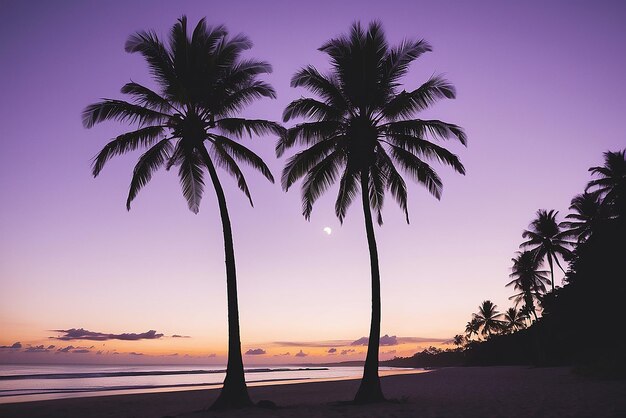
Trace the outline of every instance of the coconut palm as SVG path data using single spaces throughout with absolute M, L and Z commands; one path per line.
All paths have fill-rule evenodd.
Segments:
M 497 306 L 487 299 L 480 304 L 478 312 L 473 315 L 473 317 L 477 322 L 480 328 L 480 331 L 483 336 L 489 337 L 495 333 L 499 332 L 503 329 L 504 323 L 500 319 L 503 315 L 497 311 Z
M 553 264 L 556 263 L 559 267 L 565 273 L 559 261 L 558 256 L 566 258 L 571 254 L 569 247 L 573 244 L 566 239 L 568 232 L 562 230 L 556 220 L 558 212 L 553 210 L 547 211 L 542 209 L 537 211 L 536 217 L 531 223 L 528 230 L 524 230 L 522 237 L 528 239 L 520 245 L 520 248 L 529 248 L 536 252 L 538 259 L 546 259 L 550 269 L 552 290 L 554 290 L 554 268 Z
M 406 41 L 390 49 L 380 23 L 373 22 L 365 30 L 358 22 L 353 25 L 349 34 L 328 41 L 319 49 L 329 56 L 333 69 L 324 75 L 311 65 L 299 70 L 291 80 L 292 87 L 306 87 L 319 98 L 301 98 L 289 103 L 282 116 L 285 122 L 297 117 L 304 117 L 313 121 L 297 124 L 277 143 L 277 155 L 281 156 L 288 148 L 298 145 L 308 147 L 289 158 L 283 171 L 282 184 L 286 191 L 302 177 L 302 205 L 304 218 L 309 219 L 315 202 L 332 183 L 339 182 L 339 191 L 335 205 L 336 215 L 342 223 L 350 205 L 360 192 L 370 256 L 372 292 L 372 313 L 368 347 L 363 377 L 354 402 L 372 402 L 384 400 L 378 374 L 378 360 L 381 310 L 378 253 L 372 219 L 372 210 L 382 226 L 382 211 L 385 195 L 388 190 L 404 212 L 408 223 L 407 187 L 398 167 L 439 199 L 441 195 L 442 181 L 426 160 L 436 160 L 463 174 L 465 169 L 456 155 L 431 141 L 431 139 L 455 139 L 465 146 L 466 136 L 460 127 L 437 120 L 417 119 L 416 114 L 432 105 L 438 99 L 455 97 L 455 88 L 441 77 L 435 76 L 419 87 L 409 91 L 399 89 L 399 79 L 407 73 L 410 63 L 432 48 L 424 41 Z
M 517 306 L 520 302 L 524 301 L 524 308 L 529 312 L 537 319 L 535 303 L 546 291 L 546 287 L 550 282 L 546 275 L 546 271 L 539 270 L 539 266 L 540 262 L 536 252 L 532 251 L 517 252 L 516 257 L 512 259 L 513 263 L 512 272 L 509 277 L 513 279 L 505 286 L 513 286 L 518 293 L 509 298 L 514 299 Z
M 504 328 L 509 332 L 513 332 L 517 331 L 526 327 L 526 321 L 527 317 L 523 314 L 522 309 L 518 310 L 514 307 L 510 307 L 504 314 Z
M 271 86 L 258 79 L 258 75 L 271 72 L 271 66 L 263 61 L 242 58 L 241 54 L 252 47 L 250 40 L 243 35 L 229 36 L 224 26 L 208 27 L 203 19 L 198 22 L 190 38 L 187 32 L 187 20 L 183 16 L 173 27 L 166 45 L 152 32 L 143 31 L 129 37 L 125 46 L 126 52 L 142 54 L 158 87 L 158 92 L 132 81 L 121 88 L 121 92 L 130 96 L 131 102 L 107 98 L 88 106 L 83 113 L 83 125 L 88 128 L 108 119 L 137 124 L 139 129 L 118 136 L 106 145 L 93 161 L 93 175 L 97 176 L 111 157 L 147 147 L 135 166 L 126 205 L 128 210 L 141 188 L 149 182 L 154 172 L 164 167 L 168 170 L 176 165 L 183 194 L 191 211 L 197 214 L 205 185 L 204 177 L 206 169 L 216 195 L 222 223 L 225 252 L 229 333 L 227 373 L 221 393 L 214 405 L 216 408 L 249 405 L 250 401 L 245 383 L 240 341 L 235 261 L 231 225 L 224 192 L 216 168 L 222 169 L 235 178 L 239 187 L 252 203 L 249 189 L 239 164 L 243 163 L 258 171 L 272 183 L 274 179 L 269 169 L 259 156 L 235 140 L 247 135 L 272 133 L 279 134 L 282 128 L 278 124 L 264 120 L 251 120 L 233 117 L 236 113 L 254 100 L 265 97 L 274 98 L 275 92 Z
M 465 331 L 468 340 L 471 340 L 472 336 L 476 335 L 479 339 L 480 326 L 480 322 L 474 317 L 466 324 Z
M 605 218 L 605 211 L 602 205 L 599 194 L 595 192 L 585 192 L 574 197 L 569 208 L 571 212 L 566 217 L 569 221 L 564 221 L 560 224 L 567 232 L 568 236 L 576 238 L 578 243 L 585 242 L 591 235 L 593 231 L 597 226 L 599 222 Z
M 589 171 L 594 175 L 599 177 L 591 181 L 587 184 L 586 191 L 593 189 L 603 198 L 603 204 L 611 208 L 614 216 L 622 216 L 626 215 L 626 150 L 613 152 L 609 151 L 604 153 L 604 166 L 590 167 Z

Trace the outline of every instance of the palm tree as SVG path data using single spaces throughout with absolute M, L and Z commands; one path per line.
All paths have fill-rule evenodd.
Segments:
M 453 343 L 456 347 L 460 347 L 466 343 L 466 339 L 464 335 L 460 334 L 458 334 L 454 336 L 452 341 Z
M 489 337 L 493 334 L 497 333 L 503 329 L 503 322 L 499 319 L 503 315 L 496 310 L 497 306 L 487 299 L 479 305 L 479 311 L 473 317 L 477 322 L 481 329 L 481 335 Z
M 554 290 L 554 284 L 553 263 L 556 262 L 559 267 L 565 273 L 558 259 L 558 255 L 566 258 L 570 256 L 571 252 L 567 247 L 573 244 L 566 240 L 568 231 L 562 231 L 556 220 L 558 212 L 553 210 L 547 211 L 542 209 L 537 211 L 536 217 L 531 223 L 528 230 L 523 231 L 522 237 L 529 239 L 520 245 L 520 248 L 529 248 L 536 252 L 538 259 L 546 259 L 550 269 L 552 290 Z
M 509 332 L 513 332 L 517 331 L 526 327 L 526 321 L 527 317 L 523 314 L 522 309 L 518 310 L 514 307 L 510 307 L 504 314 L 504 325 L 505 329 Z
M 539 259 L 536 252 L 532 251 L 526 251 L 522 252 L 518 252 L 516 257 L 512 259 L 513 263 L 512 272 L 509 277 L 514 279 L 505 285 L 508 286 L 513 285 L 515 290 L 520 292 L 509 298 L 515 300 L 517 306 L 522 300 L 524 303 L 524 307 L 528 312 L 532 313 L 537 321 L 537 315 L 534 301 L 539 299 L 542 294 L 546 292 L 546 285 L 551 282 L 546 276 L 547 272 L 539 270 Z
M 245 382 L 241 351 L 234 250 L 231 224 L 224 193 L 216 168 L 223 169 L 237 180 L 238 186 L 253 204 L 248 187 L 238 163 L 243 163 L 259 171 L 264 177 L 273 182 L 272 174 L 262 159 L 250 150 L 233 139 L 246 135 L 272 133 L 280 134 L 282 128 L 278 124 L 264 120 L 248 120 L 232 116 L 254 100 L 264 97 L 275 98 L 275 92 L 270 85 L 258 79 L 258 75 L 271 72 L 271 67 L 267 62 L 241 58 L 241 53 L 253 46 L 245 35 L 229 36 L 224 26 L 208 27 L 204 19 L 200 20 L 189 38 L 187 31 L 187 20 L 183 16 L 172 28 L 167 46 L 152 32 L 138 32 L 127 40 L 125 48 L 128 53 L 140 53 L 145 59 L 160 91 L 155 91 L 133 81 L 125 85 L 120 90 L 131 97 L 132 101 L 106 99 L 88 106 L 83 113 L 83 125 L 88 128 L 107 119 L 139 124 L 138 129 L 118 136 L 106 145 L 93 161 L 93 175 L 97 176 L 109 158 L 141 148 L 147 148 L 134 168 L 127 203 L 127 210 L 141 188 L 147 184 L 156 170 L 177 166 L 183 194 L 191 211 L 197 214 L 205 185 L 204 172 L 208 173 L 217 198 L 222 223 L 224 240 L 228 307 L 228 366 L 223 388 L 213 407 L 218 408 L 251 405 Z
M 465 146 L 466 136 L 460 127 L 437 120 L 418 119 L 414 116 L 441 98 L 455 98 L 455 88 L 441 77 L 433 77 L 416 89 L 399 91 L 399 79 L 408 72 L 410 63 L 432 48 L 424 41 L 405 41 L 395 48 L 389 48 L 380 23 L 374 22 L 365 30 L 358 22 L 353 25 L 349 34 L 328 41 L 319 49 L 329 56 L 332 66 L 331 73 L 323 74 L 310 65 L 298 71 L 291 80 L 291 87 L 305 87 L 320 98 L 300 98 L 290 103 L 284 111 L 283 118 L 285 122 L 297 117 L 306 117 L 313 121 L 294 125 L 278 142 L 276 151 L 279 157 L 290 147 L 301 145 L 308 147 L 287 160 L 282 177 L 283 188 L 287 190 L 299 179 L 304 178 L 302 185 L 303 216 L 309 220 L 314 203 L 332 183 L 339 181 L 339 191 L 335 206 L 336 215 L 342 223 L 348 208 L 360 190 L 370 257 L 372 296 L 372 313 L 368 347 L 363 377 L 355 399 L 356 403 L 384 401 L 378 374 L 378 364 L 381 310 L 378 253 L 372 219 L 372 209 L 380 226 L 383 222 L 381 213 L 386 190 L 390 191 L 408 219 L 406 184 L 396 167 L 397 165 L 439 200 L 443 184 L 434 169 L 423 160 L 433 159 L 450 166 L 462 175 L 465 171 L 458 157 L 441 146 L 431 142 L 428 138 L 455 139 Z
M 589 171 L 594 175 L 600 177 L 589 182 L 586 188 L 586 191 L 593 189 L 603 198 L 603 204 L 613 209 L 613 216 L 622 216 L 626 215 L 626 150 L 613 152 L 609 151 L 604 153 L 604 166 L 590 167 Z
M 478 337 L 479 339 L 480 324 L 478 320 L 474 317 L 472 317 L 472 319 L 466 324 L 465 331 L 468 340 L 471 340 L 472 336 L 474 335 Z
M 605 219 L 605 215 L 599 194 L 596 192 L 585 192 L 574 197 L 569 208 L 572 212 L 565 217 L 570 220 L 562 222 L 561 226 L 566 229 L 568 236 L 575 237 L 578 243 L 582 243 L 589 239 L 593 231 L 601 220 Z

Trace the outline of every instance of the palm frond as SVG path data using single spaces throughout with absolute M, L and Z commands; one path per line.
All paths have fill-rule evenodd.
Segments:
M 151 123 L 163 123 L 169 119 L 170 115 L 139 105 L 129 103 L 125 101 L 109 99 L 103 99 L 102 101 L 90 105 L 85 108 L 82 114 L 83 127 L 90 128 L 96 124 L 108 120 L 124 121 L 132 124 L 137 122 L 141 126 Z
M 339 171 L 341 162 L 344 160 L 344 154 L 339 150 L 333 152 L 312 168 L 307 174 L 303 183 L 302 190 L 302 207 L 304 217 L 309 220 L 315 202 L 331 184 L 335 182 Z
M 408 173 L 412 175 L 417 182 L 425 186 L 428 191 L 436 198 L 439 200 L 441 198 L 442 186 L 441 180 L 435 171 L 426 163 L 413 154 L 397 146 L 391 145 L 391 155 L 399 162 L 401 167 Z
M 131 207 L 131 203 L 135 198 L 140 190 L 151 180 L 153 173 L 164 165 L 173 149 L 173 147 L 170 142 L 171 138 L 165 138 L 157 143 L 142 155 L 138 161 L 134 169 L 126 205 L 128 211 Z
M 92 161 L 92 173 L 94 177 L 98 176 L 101 171 L 108 160 L 117 155 L 121 155 L 127 152 L 138 149 L 140 147 L 147 147 L 152 145 L 163 134 L 164 126 L 150 126 L 138 130 L 120 135 L 108 143 Z
M 213 141 L 234 159 L 245 163 L 259 172 L 272 183 L 274 183 L 274 178 L 269 168 L 262 159 L 262 158 L 246 147 L 224 136 L 211 134 L 210 137 Z
M 381 113 L 384 117 L 393 120 L 399 117 L 411 117 L 417 112 L 427 109 L 438 100 L 444 98 L 453 99 L 457 95 L 454 86 L 446 80 L 438 76 L 434 76 L 418 88 L 410 92 L 403 91 L 393 97 L 384 107 Z
M 255 119 L 231 118 L 225 118 L 215 121 L 216 127 L 221 131 L 239 138 L 243 137 L 246 133 L 250 138 L 253 134 L 257 135 L 274 134 L 279 136 L 284 133 L 284 128 L 277 123 L 265 120 Z
M 358 176 L 350 170 L 344 170 L 339 183 L 339 190 L 335 205 L 335 212 L 341 224 L 343 223 L 348 209 L 351 204 L 358 193 Z
M 183 152 L 183 156 L 180 162 L 179 169 L 179 178 L 182 189 L 183 195 L 187 201 L 190 210 L 197 214 L 199 210 L 200 203 L 204 189 L 204 175 L 203 168 L 204 164 L 201 157 L 196 150 L 189 147 L 184 146 L 180 148 Z

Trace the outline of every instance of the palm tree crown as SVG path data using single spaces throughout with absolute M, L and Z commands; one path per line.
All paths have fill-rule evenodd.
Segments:
M 450 166 L 462 175 L 466 171 L 457 156 L 426 138 L 455 139 L 465 145 L 466 137 L 461 127 L 438 120 L 418 119 L 414 116 L 440 99 L 455 97 L 455 88 L 443 78 L 435 76 L 419 87 L 410 91 L 399 90 L 398 80 L 407 73 L 410 63 L 432 48 L 426 41 L 405 41 L 395 48 L 389 48 L 380 24 L 375 22 L 365 31 L 358 23 L 353 25 L 349 36 L 338 37 L 324 44 L 320 49 L 330 57 L 333 72 L 324 75 L 310 65 L 296 73 L 291 82 L 292 87 L 305 87 L 321 98 L 302 98 L 289 103 L 282 116 L 285 122 L 297 117 L 306 117 L 314 121 L 298 124 L 287 131 L 276 146 L 279 157 L 288 148 L 298 145 L 309 147 L 289 159 L 283 172 L 282 184 L 286 191 L 300 178 L 304 178 L 302 189 L 303 213 L 308 220 L 314 203 L 329 186 L 339 179 L 339 191 L 335 206 L 336 215 L 342 222 L 350 204 L 356 196 L 360 185 L 366 187 L 371 207 L 376 211 L 378 223 L 382 224 L 381 211 L 386 190 L 390 191 L 408 218 L 406 184 L 396 167 L 399 167 L 439 199 L 441 195 L 442 183 L 436 172 L 424 161 L 433 159 Z
M 509 277 L 513 279 L 506 286 L 513 285 L 515 290 L 520 292 L 511 297 L 518 305 L 522 300 L 524 303 L 524 307 L 537 318 L 536 310 L 534 301 L 539 299 L 541 295 L 546 292 L 546 285 L 550 285 L 550 280 L 546 277 L 547 272 L 539 270 L 540 261 L 537 255 L 534 251 L 526 251 L 522 252 L 518 252 L 516 257 L 512 259 L 513 263 L 512 272 Z
M 586 241 L 589 238 L 599 222 L 605 218 L 604 212 L 600 197 L 597 192 L 585 192 L 574 197 L 569 208 L 571 212 L 566 217 L 567 221 L 560 223 L 567 231 L 568 236 L 575 237 L 579 243 Z
M 611 152 L 613 151 L 604 152 L 604 166 L 590 167 L 589 171 L 598 178 L 591 181 L 587 185 L 586 190 L 593 189 L 602 197 L 604 205 L 612 208 L 613 216 L 626 216 L 626 150 Z
M 231 117 L 253 100 L 263 97 L 275 98 L 275 92 L 270 85 L 257 79 L 258 75 L 271 72 L 271 66 L 266 62 L 241 58 L 241 53 L 253 46 L 248 38 L 240 34 L 230 38 L 224 26 L 208 27 L 203 19 L 197 25 L 190 39 L 187 33 L 187 20 L 183 16 L 172 29 L 168 45 L 163 44 L 153 32 L 140 32 L 130 37 L 124 46 L 127 52 L 141 54 L 146 60 L 161 91 L 156 92 L 138 83 L 130 82 L 122 87 L 121 92 L 131 97 L 131 102 L 112 99 L 105 99 L 86 108 L 83 113 L 83 125 L 88 128 L 107 119 L 139 124 L 137 130 L 120 135 L 107 144 L 93 160 L 93 175 L 98 176 L 105 164 L 112 157 L 142 148 L 148 148 L 135 165 L 127 202 L 128 209 L 141 188 L 147 184 L 156 170 L 177 166 L 183 193 L 191 210 L 197 214 L 204 187 L 204 171 L 208 165 L 221 167 L 236 179 L 238 186 L 252 202 L 247 183 L 238 163 L 243 163 L 259 171 L 264 177 L 273 182 L 273 178 L 269 169 L 259 156 L 233 139 L 252 134 L 281 133 L 279 124 L 263 120 L 250 120 Z
M 479 311 L 474 314 L 474 318 L 481 329 L 482 336 L 490 336 L 493 334 L 498 332 L 503 329 L 503 322 L 499 319 L 503 315 L 497 311 L 497 306 L 487 299 L 479 305 Z
M 526 327 L 526 320 L 527 318 L 522 310 L 519 310 L 514 307 L 510 307 L 504 314 L 504 327 L 508 332 L 512 332 L 517 331 Z
M 565 258 L 569 257 L 571 253 L 568 247 L 573 244 L 566 240 L 568 231 L 562 231 L 556 220 L 558 212 L 553 210 L 547 211 L 542 209 L 537 211 L 536 217 L 531 223 L 529 229 L 524 231 L 522 236 L 528 240 L 520 244 L 520 248 L 529 248 L 536 252 L 538 258 L 547 260 L 550 268 L 552 289 L 554 289 L 553 263 L 556 262 L 559 267 L 564 271 L 560 264 L 558 257 L 559 255 Z

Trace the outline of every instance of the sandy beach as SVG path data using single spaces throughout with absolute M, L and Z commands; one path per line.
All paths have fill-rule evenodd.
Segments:
M 256 401 L 268 399 L 273 401 L 280 407 L 275 410 L 252 408 L 238 411 L 216 412 L 203 411 L 217 395 L 217 390 L 203 390 L 148 394 L 93 397 L 0 405 L 0 416 L 4 418 L 83 417 L 99 418 L 112 417 L 120 418 L 207 417 L 301 417 L 305 418 L 330 417 L 581 417 L 626 417 L 626 381 L 607 381 L 586 379 L 575 374 L 568 368 L 486 367 L 476 368 L 446 368 L 420 374 L 389 376 L 383 378 L 383 390 L 391 401 L 383 404 L 364 406 L 345 405 L 340 402 L 349 400 L 357 389 L 358 380 L 351 380 L 254 387 L 250 388 L 251 397 Z

